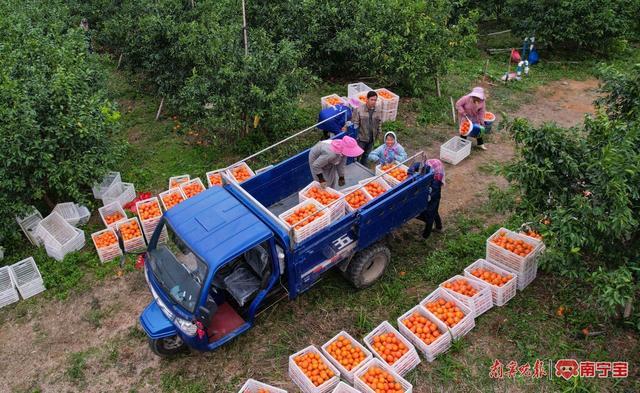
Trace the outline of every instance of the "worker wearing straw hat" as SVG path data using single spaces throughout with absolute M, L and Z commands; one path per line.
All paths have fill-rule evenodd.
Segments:
M 456 108 L 458 115 L 459 125 L 466 119 L 468 119 L 474 124 L 482 126 L 486 125 L 484 119 L 486 110 L 485 107 L 485 93 L 483 87 L 474 87 L 470 93 L 460 98 L 456 103 Z M 478 147 L 484 150 L 487 150 L 482 137 L 476 137 Z M 467 136 L 460 136 L 466 140 Z

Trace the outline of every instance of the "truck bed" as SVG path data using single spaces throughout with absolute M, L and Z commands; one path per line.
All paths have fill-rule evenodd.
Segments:
M 374 172 L 357 162 L 352 163 L 347 165 L 345 171 L 345 186 L 338 189 L 339 190 L 353 186 L 358 184 L 359 181 L 370 177 L 374 176 Z M 298 204 L 298 192 L 301 190 L 297 190 L 283 199 L 269 206 L 268 209 L 277 216 L 288 210 Z

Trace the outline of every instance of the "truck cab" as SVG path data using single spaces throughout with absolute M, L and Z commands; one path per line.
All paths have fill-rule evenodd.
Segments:
M 169 356 L 190 348 L 201 351 L 212 351 L 252 327 L 259 311 L 284 296 L 293 299 L 316 284 L 325 272 L 337 266 L 356 287 L 363 288 L 372 284 L 382 275 L 390 260 L 390 252 L 380 240 L 390 232 L 427 209 L 432 178 L 432 171 L 421 171 L 354 212 L 349 213 L 300 242 L 278 216 L 298 203 L 298 193 L 312 181 L 307 150 L 240 184 L 223 174 L 224 186 L 211 188 L 167 210 L 151 239 L 145 258 L 145 275 L 154 299 L 141 315 L 140 322 L 148 336 L 151 349 L 158 355 Z M 355 161 L 347 165 L 345 188 L 355 185 L 360 181 L 375 176 L 374 172 Z M 160 233 L 165 227 L 168 232 L 168 241 L 159 244 Z

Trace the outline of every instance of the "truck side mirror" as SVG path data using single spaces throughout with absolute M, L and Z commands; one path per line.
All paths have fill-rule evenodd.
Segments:
M 198 310 L 199 312 L 197 319 L 206 328 L 208 328 L 211 322 L 212 317 L 217 311 L 218 306 L 213 300 L 208 298 L 206 304 L 203 306 L 199 306 Z

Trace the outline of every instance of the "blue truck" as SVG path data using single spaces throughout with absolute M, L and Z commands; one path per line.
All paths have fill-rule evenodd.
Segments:
M 199 351 L 212 351 L 251 328 L 259 312 L 283 297 L 294 299 L 317 283 L 324 273 L 336 266 L 356 288 L 366 288 L 382 276 L 391 259 L 390 251 L 381 240 L 390 232 L 417 216 L 427 208 L 433 174 L 428 167 L 418 171 L 400 184 L 300 242 L 296 242 L 292 232 L 277 216 L 298 203 L 298 193 L 313 180 L 308 161 L 308 149 L 239 184 L 223 174 L 223 187 L 212 187 L 166 211 L 150 240 L 145 254 L 144 273 L 154 299 L 140 315 L 140 322 L 148 337 L 151 350 L 159 356 L 170 356 L 192 348 Z M 359 181 L 375 176 L 374 172 L 356 162 L 350 162 L 346 169 L 346 187 L 357 185 Z M 163 227 L 168 230 L 168 242 L 157 243 Z M 425 153 L 419 153 L 408 160 L 415 160 L 422 167 Z

